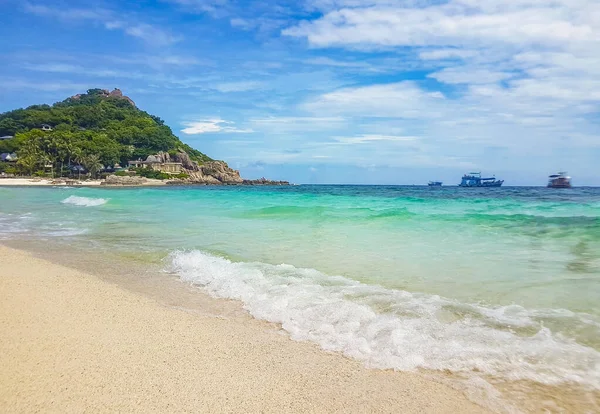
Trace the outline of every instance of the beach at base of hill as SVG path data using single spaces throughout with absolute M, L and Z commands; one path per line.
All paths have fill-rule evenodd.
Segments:
M 60 180 L 63 182 L 59 182 L 59 179 L 47 179 L 25 178 L 0 178 L 0 186 L 46 186 L 65 185 L 65 180 Z M 78 186 L 97 186 L 101 185 L 102 180 L 91 180 L 87 181 L 73 180 L 69 180 L 76 182 Z
M 487 411 L 472 403 L 460 392 L 417 374 L 369 369 L 338 354 L 323 352 L 314 345 L 292 341 L 274 326 L 248 317 L 227 317 L 169 307 L 154 300 L 83 272 L 49 262 L 22 251 L 0 246 L 1 271 L 0 276 L 0 365 L 0 412 L 30 412 L 225 412 L 385 412 L 476 413 Z
M 111 187 L 114 185 L 106 185 L 103 180 L 86 180 L 82 181 L 78 180 L 52 179 L 15 178 L 14 178 L 0 178 L 0 186 L 37 186 L 41 187 L 52 186 L 61 186 L 70 185 L 78 187 L 86 187 L 107 186 Z M 146 179 L 142 182 L 132 185 L 126 185 L 129 186 L 158 186 L 167 184 L 162 180 L 150 179 Z M 121 187 L 124 185 L 119 185 L 117 186 Z M 68 182 L 74 182 L 71 184 Z

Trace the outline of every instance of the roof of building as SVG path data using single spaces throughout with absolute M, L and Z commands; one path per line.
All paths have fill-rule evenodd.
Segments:
M 18 158 L 16 153 L 4 153 L 0 154 L 0 160 L 5 161 L 13 161 L 17 159 Z

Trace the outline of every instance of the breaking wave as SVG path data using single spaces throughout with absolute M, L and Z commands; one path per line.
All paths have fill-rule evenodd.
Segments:
M 62 201 L 63 204 L 69 204 L 79 206 L 87 207 L 91 207 L 103 205 L 107 203 L 109 199 L 99 198 L 92 198 L 77 196 L 70 196 Z
M 410 370 L 420 369 L 449 370 L 456 373 L 493 376 L 507 380 L 529 380 L 551 385 L 571 382 L 600 390 L 600 352 L 545 326 L 543 321 L 554 318 L 567 325 L 573 323 L 584 324 L 600 337 L 600 325 L 597 318 L 564 310 L 529 310 L 517 305 L 495 307 L 463 303 L 433 295 L 414 293 L 365 284 L 339 276 L 330 276 L 313 269 L 303 269 L 288 265 L 235 262 L 198 251 L 171 253 L 168 270 L 179 275 L 182 280 L 201 286 L 214 296 L 240 300 L 252 316 L 279 324 L 295 339 L 317 342 L 323 349 L 341 352 L 347 356 L 361 360 L 371 367 Z

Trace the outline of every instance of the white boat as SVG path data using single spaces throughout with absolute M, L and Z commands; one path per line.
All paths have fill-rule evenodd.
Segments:
M 572 188 L 571 181 L 571 177 L 567 176 L 567 172 L 560 172 L 557 174 L 549 175 L 549 179 L 547 187 L 552 188 Z

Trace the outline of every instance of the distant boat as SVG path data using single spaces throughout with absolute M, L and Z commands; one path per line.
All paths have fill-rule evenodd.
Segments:
M 441 187 L 443 183 L 439 181 L 430 181 L 428 184 L 429 187 Z
M 458 185 L 461 187 L 501 187 L 505 180 L 498 180 L 494 177 L 485 178 L 480 176 L 482 174 L 473 172 L 468 174 L 463 175 L 461 183 Z
M 559 172 L 558 174 L 554 174 L 549 176 L 549 179 L 547 187 L 552 188 L 570 188 L 572 187 L 571 182 L 571 177 L 567 176 L 565 172 Z

